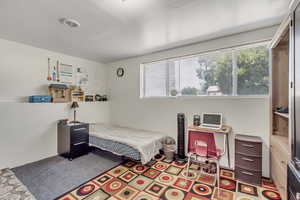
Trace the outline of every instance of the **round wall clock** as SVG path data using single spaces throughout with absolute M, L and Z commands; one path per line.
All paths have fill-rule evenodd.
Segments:
M 124 68 L 121 67 L 117 69 L 117 76 L 119 77 L 123 77 L 124 75 Z

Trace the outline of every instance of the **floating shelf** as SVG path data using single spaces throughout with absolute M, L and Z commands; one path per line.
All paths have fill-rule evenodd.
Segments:
M 284 113 L 274 112 L 274 114 L 280 116 L 284 118 L 289 119 L 289 114 L 288 113 Z

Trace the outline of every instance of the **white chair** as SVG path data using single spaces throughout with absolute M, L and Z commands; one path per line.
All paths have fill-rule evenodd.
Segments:
M 197 137 L 197 139 L 193 138 L 189 138 L 189 145 L 188 143 L 189 148 L 187 149 L 190 149 L 187 155 L 188 155 L 188 162 L 186 168 L 187 173 L 186 176 L 187 180 L 189 176 L 190 165 L 191 161 L 198 163 L 205 162 L 205 161 L 212 162 L 216 163 L 217 171 L 216 175 L 218 180 L 218 188 L 220 188 L 220 163 L 219 163 L 222 156 L 225 155 L 226 151 L 226 137 L 224 134 L 223 141 L 223 148 L 221 149 L 217 148 L 216 146 L 214 134 L 212 133 L 201 132 L 199 136 L 201 135 L 201 137 Z M 202 167 L 200 167 L 200 174 L 202 171 Z

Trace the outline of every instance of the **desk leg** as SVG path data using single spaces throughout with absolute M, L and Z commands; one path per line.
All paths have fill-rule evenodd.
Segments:
M 226 138 L 227 148 L 227 153 L 228 163 L 228 167 L 231 168 L 230 162 L 231 164 L 230 159 L 230 150 L 229 145 L 230 147 L 229 142 L 229 138 L 228 134 L 226 134 Z

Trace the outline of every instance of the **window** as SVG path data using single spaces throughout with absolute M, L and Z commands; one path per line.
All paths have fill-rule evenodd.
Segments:
M 263 95 L 268 94 L 269 84 L 269 53 L 265 46 L 258 46 L 260 47 L 242 49 L 237 51 L 236 50 L 237 70 L 237 95 Z
M 267 95 L 269 86 L 269 54 L 266 45 L 261 45 L 243 47 L 238 49 L 231 49 L 220 51 L 212 52 L 195 56 L 167 60 L 144 64 L 141 65 L 142 84 L 141 85 L 141 97 L 153 97 L 158 96 L 162 97 L 169 96 L 224 96 L 251 95 Z
M 167 72 L 168 62 L 166 61 L 161 61 L 163 62 L 159 62 L 151 64 L 146 64 L 144 67 L 144 86 L 145 84 L 144 91 L 144 96 L 148 97 L 155 96 L 168 96 L 167 93 L 167 85 L 168 85 L 167 81 L 168 77 Z
M 180 86 L 181 95 L 232 95 L 232 56 L 231 52 L 218 52 L 185 59 L 180 60 Z

